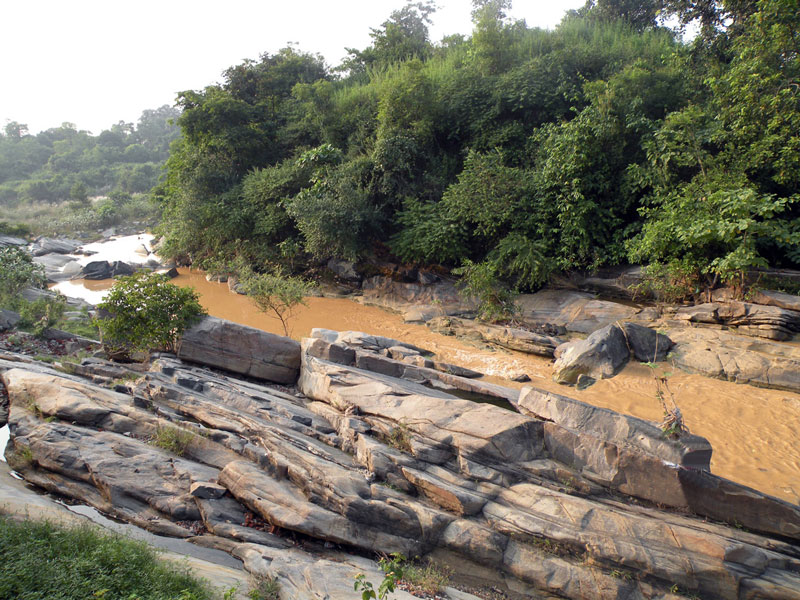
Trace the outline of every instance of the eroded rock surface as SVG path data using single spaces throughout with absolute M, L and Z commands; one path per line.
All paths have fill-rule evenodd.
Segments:
M 595 380 L 613 377 L 622 369 L 631 357 L 642 362 L 656 362 L 664 360 L 673 343 L 668 337 L 649 328 L 633 323 L 618 323 L 596 330 L 585 339 L 566 342 L 556 349 L 556 360 L 554 364 L 554 379 L 559 383 L 576 384 L 581 376 L 589 377 Z
M 300 362 L 300 344 L 288 338 L 213 317 L 206 316 L 185 332 L 180 342 L 178 355 L 183 360 L 198 363 L 257 378 L 280 383 L 293 383 L 297 379 Z
M 533 325 L 550 324 L 563 326 L 569 331 L 587 334 L 620 320 L 630 320 L 641 310 L 628 305 L 597 299 L 594 294 L 569 290 L 556 290 L 548 289 L 532 294 L 521 295 L 516 301 L 521 311 L 521 316 L 524 321 Z
M 464 339 L 476 342 L 490 344 L 527 353 L 548 357 L 552 357 L 556 347 L 564 341 L 555 336 L 545 335 L 514 327 L 494 325 L 456 317 L 437 317 L 427 322 L 427 326 L 433 331 L 445 335 L 451 335 Z
M 676 318 L 696 323 L 713 324 L 720 324 L 736 328 L 740 332 L 748 335 L 781 341 L 789 339 L 800 330 L 800 312 L 774 305 L 768 306 L 747 302 L 730 301 L 726 302 L 712 302 L 679 309 L 676 313 Z
M 519 414 L 488 404 L 475 403 L 383 371 L 415 366 L 381 353 L 411 351 L 391 340 L 319 332 L 320 337 L 304 340 L 298 391 L 229 377 L 162 355 L 136 380 L 119 385 L 117 367 L 96 359 L 83 361 L 69 376 L 27 363 L 0 362 L 0 373 L 9 393 L 11 439 L 5 457 L 30 482 L 80 500 L 150 530 L 225 549 L 242 559 L 250 572 L 278 578 L 284 598 L 353 598 L 353 575 L 364 571 L 376 585 L 382 577 L 372 563 L 350 552 L 393 552 L 446 557 L 458 576 L 477 578 L 523 597 L 553 596 L 584 599 L 675 598 L 670 591 L 678 581 L 681 591 L 705 598 L 800 598 L 800 515 L 795 507 L 705 472 L 707 449 L 702 440 L 684 439 L 677 446 L 660 439 L 645 425 L 608 411 L 589 414 L 587 406 L 563 401 L 557 409 L 528 389 L 518 401 L 530 414 Z M 691 516 L 721 510 L 755 533 Z M 768 515 L 773 530 L 753 526 L 758 512 Z M 620 492 L 659 500 L 634 502 Z M 313 554 L 291 543 L 298 536 Z M 689 490 L 696 493 L 693 503 L 685 501 Z M 684 513 L 663 509 L 671 503 Z
M 364 303 L 383 307 L 402 314 L 406 322 L 425 322 L 436 316 L 465 314 L 475 310 L 478 303 L 463 298 L 451 280 L 435 280 L 425 277 L 426 283 L 416 282 L 401 282 L 385 276 L 376 276 L 364 280 L 362 284 L 362 299 Z
M 783 344 L 747 336 L 738 335 L 730 331 L 701 327 L 672 328 L 668 335 L 675 343 L 671 356 L 676 366 L 680 367 L 690 372 L 716 378 L 770 388 L 800 391 L 800 348 L 794 345 Z

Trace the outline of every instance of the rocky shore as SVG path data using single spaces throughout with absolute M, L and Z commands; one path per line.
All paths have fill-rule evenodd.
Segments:
M 351 332 L 316 331 L 300 343 L 210 317 L 189 332 L 178 356 L 158 355 L 149 366 L 115 364 L 96 358 L 51 366 L 8 352 L 0 358 L 0 368 L 11 436 L 5 454 L 10 466 L 35 485 L 88 504 L 108 514 L 157 533 L 224 550 L 241 559 L 249 572 L 277 578 L 283 598 L 353 598 L 354 575 L 364 571 L 377 583 L 382 577 L 369 558 L 379 552 L 428 557 L 455 569 L 454 581 L 478 589 L 496 589 L 508 598 L 800 598 L 800 508 L 709 473 L 712 448 L 705 439 L 686 434 L 667 439 L 656 425 L 530 387 L 519 391 L 486 384 L 433 363 L 422 349 L 399 341 Z M 505 409 L 492 403 L 502 397 L 510 404 Z M 457 396 L 469 389 L 472 401 Z

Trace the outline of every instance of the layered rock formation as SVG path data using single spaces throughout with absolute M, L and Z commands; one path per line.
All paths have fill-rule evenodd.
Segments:
M 797 507 L 709 474 L 710 446 L 700 437 L 666 440 L 653 425 L 532 389 L 506 394 L 522 412 L 462 399 L 430 385 L 438 377 L 458 377 L 405 361 L 420 350 L 382 337 L 322 332 L 302 343 L 298 390 L 234 378 L 163 355 L 145 372 L 130 372 L 126 367 L 88 358 L 69 375 L 32 363 L 0 362 L 0 369 L 10 402 L 11 441 L 5 453 L 11 465 L 31 483 L 83 501 L 150 530 L 222 548 L 242 558 L 248 571 L 278 577 L 284 598 L 353 598 L 353 576 L 370 565 L 353 553 L 393 552 L 432 557 L 456 567 L 456 579 L 494 586 L 514 597 L 617 598 L 677 598 L 677 592 L 708 598 L 800 598 L 800 511 Z M 729 520 L 751 531 L 697 517 Z

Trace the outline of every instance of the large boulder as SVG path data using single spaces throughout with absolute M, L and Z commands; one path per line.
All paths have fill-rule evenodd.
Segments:
M 659 362 L 664 360 L 672 347 L 673 343 L 667 335 L 658 332 L 651 328 L 634 323 L 626 322 L 621 324 L 622 329 L 625 335 L 626 341 L 632 355 L 635 360 L 642 362 Z
M 607 326 L 592 333 L 586 339 L 567 342 L 559 346 L 555 351 L 554 376 L 555 381 L 566 384 L 575 384 L 582 375 L 595 380 L 613 377 L 625 366 L 631 356 L 642 362 L 663 361 L 672 345 L 672 341 L 665 335 L 643 326 L 633 323 L 622 323 Z
M 121 276 L 131 275 L 135 272 L 135 268 L 129 264 L 121 261 L 117 261 L 111 262 L 102 260 L 100 261 L 92 261 L 88 263 L 76 274 L 72 276 L 72 279 L 103 280 Z
M 610 378 L 617 374 L 628 361 L 630 354 L 625 335 L 621 329 L 614 325 L 609 325 L 594 332 L 585 339 L 565 343 L 558 347 L 554 367 L 554 380 L 560 383 L 569 384 L 575 384 L 579 376 L 583 375 L 596 379 Z
M 207 316 L 185 332 L 180 341 L 178 355 L 181 359 L 273 382 L 288 384 L 294 383 L 298 378 L 300 363 L 300 344 L 295 340 L 213 317 Z

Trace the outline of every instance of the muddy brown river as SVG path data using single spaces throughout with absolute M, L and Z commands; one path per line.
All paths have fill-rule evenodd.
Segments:
M 800 505 L 800 394 L 752 387 L 684 373 L 665 365 L 665 369 L 672 372 L 669 383 L 688 426 L 693 433 L 706 437 L 713 446 L 712 472 L 794 503 Z M 314 327 L 342 330 L 354 330 L 400 339 L 428 349 L 443 360 L 471 368 L 487 374 L 487 380 L 511 387 L 530 385 L 571 396 L 586 402 L 653 421 L 660 421 L 662 410 L 656 397 L 652 371 L 643 365 L 632 363 L 613 379 L 599 381 L 583 392 L 557 384 L 551 380 L 551 360 L 511 351 L 491 351 L 472 346 L 453 338 L 433 333 L 423 325 L 404 323 L 401 316 L 376 307 L 362 305 L 350 299 L 324 298 L 307 298 L 307 306 L 297 307 L 290 321 L 291 336 L 297 339 L 307 336 Z M 182 269 L 173 283 L 196 288 L 203 305 L 211 315 L 283 335 L 281 322 L 258 311 L 247 297 L 230 292 L 226 284 L 208 282 L 202 273 Z M 97 301 L 97 295 L 111 282 L 87 282 L 94 294 L 84 294 L 91 301 Z M 527 384 L 513 383 L 508 378 L 523 372 L 533 380 Z M 61 291 L 72 295 L 82 283 L 74 282 L 75 289 Z

